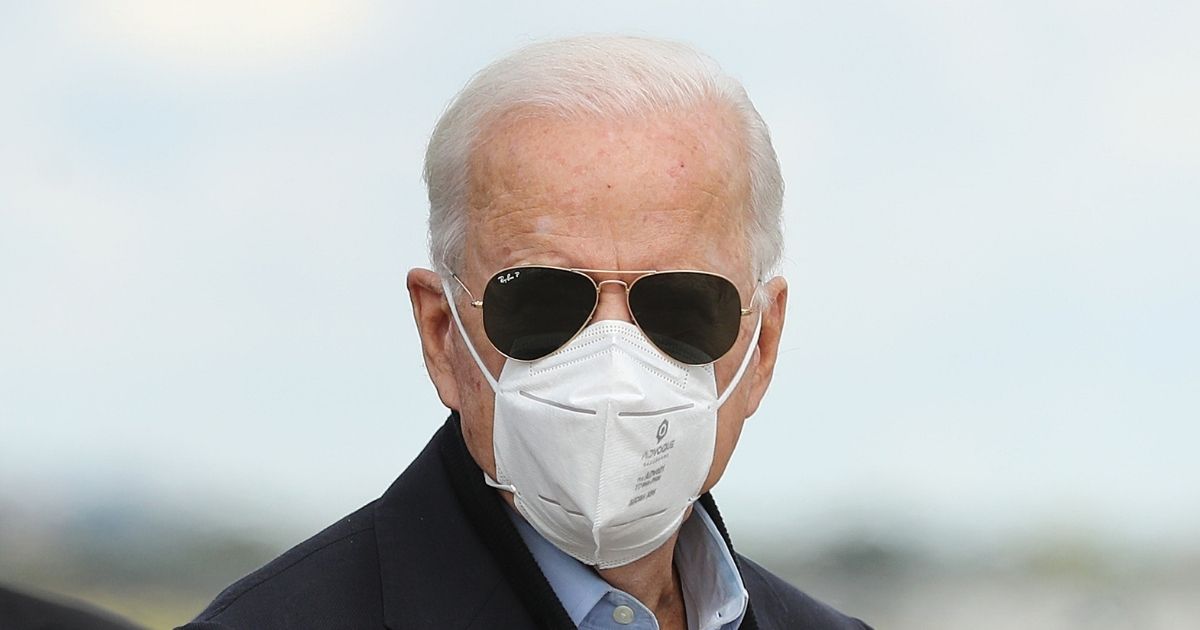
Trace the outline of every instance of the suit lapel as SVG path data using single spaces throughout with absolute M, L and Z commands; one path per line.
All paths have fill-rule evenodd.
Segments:
M 710 493 L 705 493 L 698 499 L 720 533 L 725 544 L 738 567 L 739 574 L 744 574 L 737 554 L 734 549 L 722 517 Z M 750 599 L 747 603 L 747 607 L 739 630 L 759 630 L 759 625 L 755 616 L 753 605 L 753 593 L 750 593 Z
M 515 593 L 540 628 L 574 630 L 575 626 L 505 511 L 503 501 L 497 492 L 485 484 L 482 471 L 471 456 L 465 444 L 456 412 L 447 422 L 447 433 L 452 432 L 453 439 L 442 440 L 440 446 L 447 473 L 462 508 L 504 573 L 507 583 L 515 587 Z
M 385 625 L 390 628 L 467 628 L 494 597 L 503 577 L 458 505 L 442 466 L 437 445 L 446 440 L 447 427 L 443 427 L 424 450 L 388 490 L 376 506 L 375 525 L 379 554 Z
M 457 414 L 453 414 L 416 459 L 383 496 L 376 508 L 375 524 L 379 553 L 385 625 L 395 630 L 413 628 L 466 629 L 471 628 L 575 628 L 505 513 L 496 493 L 482 482 L 482 473 L 470 457 L 461 436 Z

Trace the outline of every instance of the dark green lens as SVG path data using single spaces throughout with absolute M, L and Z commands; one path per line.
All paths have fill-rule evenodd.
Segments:
M 737 339 L 740 325 L 741 301 L 736 286 L 723 277 L 708 273 L 679 271 L 651 274 L 636 281 L 630 288 L 629 305 L 636 322 L 651 341 L 667 355 L 683 363 L 697 365 L 713 362 L 725 354 Z
M 596 288 L 590 278 L 582 274 L 562 269 L 529 266 L 506 269 L 493 276 L 486 287 L 483 298 L 483 323 L 488 338 L 499 351 L 511 358 L 529 361 L 543 357 L 555 351 L 571 339 L 586 323 L 596 304 L 597 295 Z

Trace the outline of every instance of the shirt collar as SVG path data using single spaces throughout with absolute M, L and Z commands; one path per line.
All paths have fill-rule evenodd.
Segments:
M 688 608 L 689 626 L 700 629 L 737 628 L 748 605 L 749 597 L 736 564 L 729 549 L 711 517 L 700 503 L 695 503 L 693 513 L 681 527 L 675 550 L 674 556 Z
M 589 567 L 561 551 L 537 532 L 527 521 L 506 504 L 507 513 L 568 614 L 576 626 L 580 625 L 589 612 L 612 588 Z
M 701 504 L 696 502 L 691 515 L 680 528 L 674 556 L 685 598 L 690 627 L 702 629 L 735 628 L 745 614 L 749 598 L 736 564 L 718 529 Z M 522 517 L 509 508 L 507 513 L 571 619 L 578 626 L 608 593 L 618 590 L 607 583 L 591 568 L 561 551 L 542 536 Z

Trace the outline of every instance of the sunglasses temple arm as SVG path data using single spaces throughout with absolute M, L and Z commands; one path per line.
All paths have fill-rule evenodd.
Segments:
M 492 376 L 485 366 L 474 345 L 467 334 L 460 318 L 450 286 L 446 279 L 442 277 L 442 283 L 446 298 L 450 308 L 452 316 L 459 334 L 465 343 L 476 364 L 494 392 L 498 392 L 498 383 L 495 377 Z
M 482 306 L 482 301 L 475 299 L 474 295 L 461 279 L 455 273 L 450 275 L 466 293 L 470 299 L 470 305 L 473 307 L 478 308 Z M 450 295 L 448 287 L 443 278 L 443 286 L 446 291 L 448 296 Z

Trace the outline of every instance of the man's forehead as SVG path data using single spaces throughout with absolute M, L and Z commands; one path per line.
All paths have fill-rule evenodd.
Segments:
M 665 190 L 698 182 L 712 186 L 735 185 L 745 171 L 745 152 L 735 113 L 712 105 L 673 112 L 620 117 L 566 117 L 520 110 L 498 118 L 485 128 L 471 154 L 469 170 L 473 193 L 488 195 L 542 186 L 560 193 L 565 188 L 578 188 L 599 178 L 612 187 L 633 181 L 658 183 Z
M 665 255 L 676 249 L 704 249 L 713 238 L 740 234 L 748 187 L 744 154 L 736 127 L 725 112 L 701 111 L 626 120 L 597 119 L 570 120 L 530 117 L 517 118 L 490 128 L 471 159 L 471 232 L 498 257 L 510 261 L 517 258 L 554 255 L 565 250 L 591 260 L 626 259 L 638 253 Z

